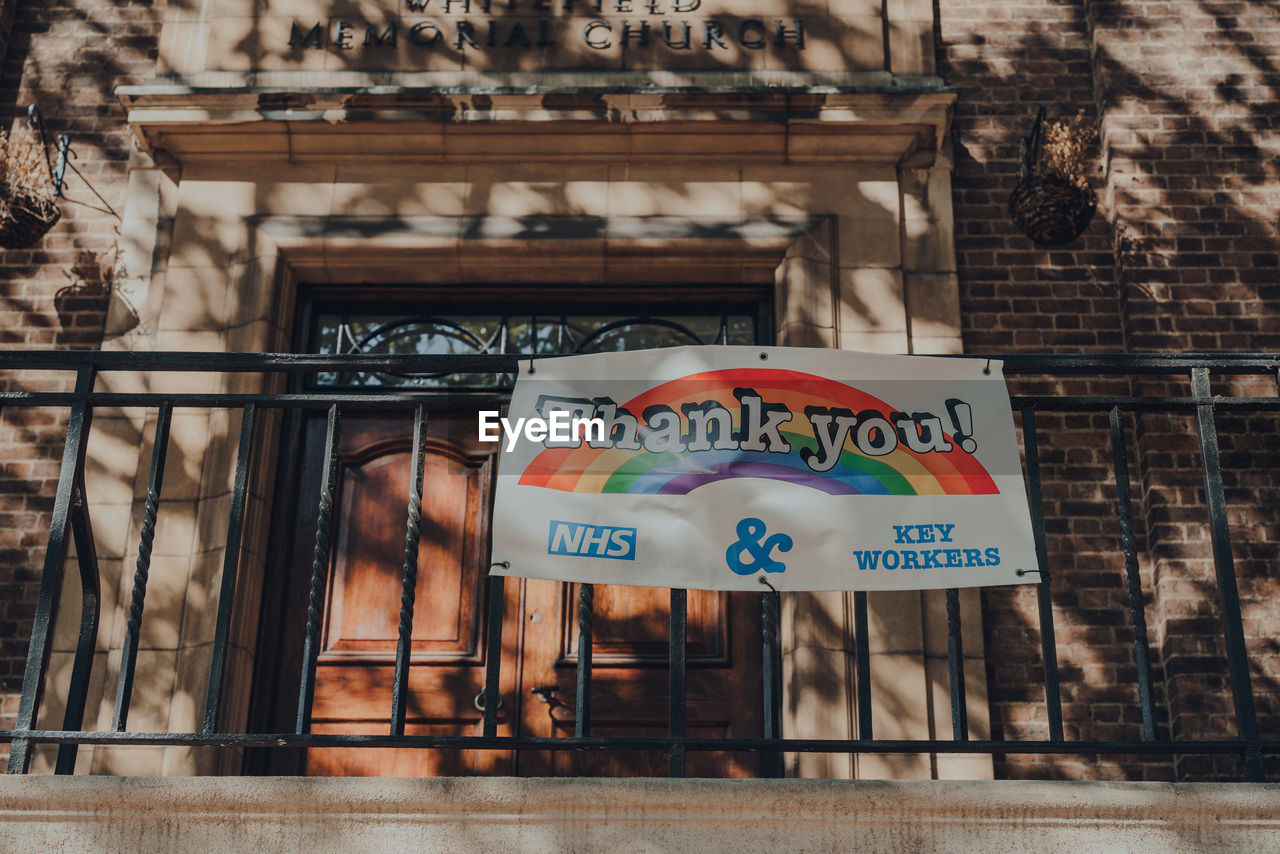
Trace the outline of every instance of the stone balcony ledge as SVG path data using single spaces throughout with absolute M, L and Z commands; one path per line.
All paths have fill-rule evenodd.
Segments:
M 232 850 L 291 851 L 651 851 L 674 852 L 755 851 L 1017 852 L 1028 851 L 1272 851 L 1280 849 L 1280 785 L 981 781 L 677 780 L 466 778 L 396 779 L 228 777 L 162 778 L 10 776 L 0 779 L 0 850 L 16 854 L 54 850 L 63 852 Z

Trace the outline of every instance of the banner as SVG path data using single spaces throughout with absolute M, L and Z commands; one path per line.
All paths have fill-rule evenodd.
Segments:
M 1037 561 L 1008 394 L 999 361 L 871 354 L 819 349 L 705 346 L 557 358 L 522 364 L 508 413 L 480 412 L 479 438 L 501 443 L 493 526 L 492 572 L 503 575 L 610 584 L 759 591 L 761 577 L 778 590 L 886 590 L 996 585 L 1036 581 Z

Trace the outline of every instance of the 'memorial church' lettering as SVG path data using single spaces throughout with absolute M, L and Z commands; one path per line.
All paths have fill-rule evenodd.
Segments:
M 392 50 L 407 42 L 414 50 L 448 46 L 455 50 L 518 50 L 555 47 L 575 41 L 599 52 L 620 47 L 670 51 L 730 52 L 739 47 L 756 52 L 770 47 L 789 50 L 805 50 L 805 27 L 803 19 L 744 18 L 732 21 L 714 18 L 692 18 L 703 0 L 403 0 L 409 12 L 436 16 L 412 21 L 389 19 L 374 21 L 343 18 L 325 22 L 292 22 L 288 46 L 296 52 L 310 49 L 357 50 Z M 587 20 L 570 28 L 568 15 Z M 646 16 L 635 18 L 604 18 L 616 14 Z M 522 17 L 496 17 L 517 13 Z M 688 16 L 672 19 L 668 15 Z

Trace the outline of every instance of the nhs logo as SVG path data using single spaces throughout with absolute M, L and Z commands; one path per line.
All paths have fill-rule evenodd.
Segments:
M 635 560 L 636 528 L 595 526 L 555 520 L 550 520 L 548 554 L 555 555 L 580 556 L 626 560 Z

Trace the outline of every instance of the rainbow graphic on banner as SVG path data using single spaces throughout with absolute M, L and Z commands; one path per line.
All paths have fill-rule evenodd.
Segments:
M 785 454 L 735 450 L 689 451 L 677 454 L 613 448 L 553 448 L 542 450 L 520 475 L 519 484 L 577 493 L 686 494 L 709 483 L 734 478 L 760 478 L 797 484 L 835 495 L 984 495 L 1000 493 L 992 477 L 973 455 L 963 451 L 956 442 L 952 451 L 917 453 L 901 444 L 889 454 L 873 457 L 860 453 L 848 440 L 835 466 L 824 472 L 813 472 L 801 457 L 801 450 L 818 448 L 811 423 L 803 414 L 807 406 L 844 408 L 856 412 L 874 408 L 886 414 L 898 409 L 856 388 L 812 374 L 778 369 L 729 369 L 694 374 L 659 385 L 620 406 L 634 415 L 657 403 L 681 413 L 681 404 L 715 401 L 731 413 L 736 430 L 740 425 L 742 404 L 732 392 L 739 387 L 752 389 L 769 403 L 783 404 L 795 415 L 778 431 L 792 448 Z

